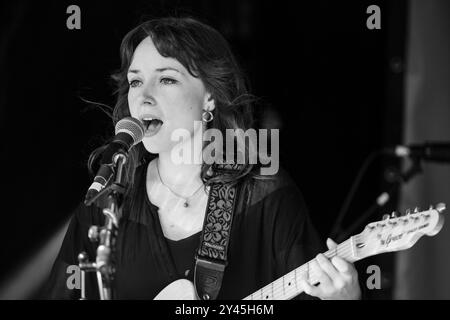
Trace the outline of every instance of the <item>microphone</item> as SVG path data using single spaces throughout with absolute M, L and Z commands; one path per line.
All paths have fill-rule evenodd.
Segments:
M 122 155 L 127 156 L 129 150 L 143 139 L 145 130 L 144 126 L 138 119 L 130 117 L 126 117 L 117 122 L 115 129 L 115 136 L 113 139 L 103 151 L 100 162 L 100 166 L 93 182 L 86 193 L 85 204 L 86 204 L 104 188 L 107 186 L 114 173 L 116 160 L 118 155 Z
M 415 159 L 420 159 L 425 161 L 446 163 L 450 163 L 450 142 L 426 142 L 421 144 L 399 145 L 393 148 L 388 148 L 384 150 L 384 153 L 398 157 L 403 158 L 407 157 Z

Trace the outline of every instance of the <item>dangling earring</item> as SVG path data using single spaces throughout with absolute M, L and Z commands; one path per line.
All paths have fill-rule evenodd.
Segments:
M 202 115 L 202 117 L 203 121 L 207 123 L 213 120 L 214 118 L 214 117 L 211 111 L 204 111 Z

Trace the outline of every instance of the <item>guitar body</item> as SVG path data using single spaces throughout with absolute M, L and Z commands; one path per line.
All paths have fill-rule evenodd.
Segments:
M 163 289 L 153 300 L 198 300 L 197 294 L 194 286 L 192 282 L 188 280 L 184 279 L 180 279 L 173 282 Z

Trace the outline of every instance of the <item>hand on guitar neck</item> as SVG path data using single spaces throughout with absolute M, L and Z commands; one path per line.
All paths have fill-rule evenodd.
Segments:
M 356 300 L 361 298 L 361 290 L 359 284 L 357 271 L 353 264 L 338 256 L 334 256 L 329 260 L 324 254 L 320 253 L 316 257 L 309 265 L 310 269 L 310 272 L 316 275 L 316 280 L 320 283 L 317 285 L 313 285 L 305 278 L 300 279 L 299 284 L 303 289 L 306 294 L 317 297 L 324 300 L 328 299 L 337 300 Z M 337 248 L 337 244 L 332 239 L 327 239 L 327 247 L 331 250 Z

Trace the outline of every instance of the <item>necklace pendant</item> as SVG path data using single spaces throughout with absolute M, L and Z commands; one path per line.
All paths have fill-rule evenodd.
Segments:
M 188 207 L 189 205 L 187 201 L 186 200 L 183 204 L 184 207 Z

